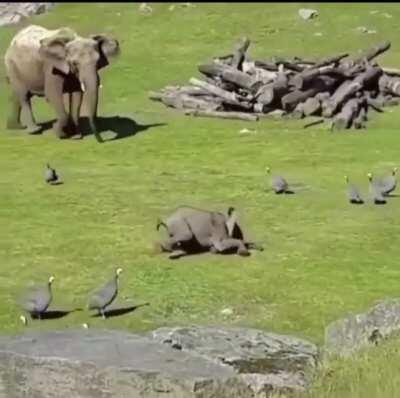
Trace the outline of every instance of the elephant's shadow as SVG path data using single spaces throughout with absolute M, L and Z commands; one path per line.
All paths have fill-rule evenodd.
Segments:
M 130 137 L 147 130 L 153 127 L 157 127 L 167 125 L 164 123 L 160 123 L 146 124 L 142 125 L 137 123 L 132 119 L 128 117 L 113 116 L 111 117 L 97 117 L 96 121 L 96 125 L 99 133 L 110 131 L 116 134 L 115 136 L 111 138 L 105 139 L 105 141 L 112 141 L 126 138 Z M 84 136 L 93 134 L 89 125 L 88 118 L 82 117 L 80 119 L 80 123 Z
M 160 123 L 146 124 L 142 125 L 137 123 L 132 119 L 128 117 L 114 116 L 110 117 L 96 117 L 96 126 L 99 133 L 110 131 L 116 134 L 114 137 L 105 139 L 105 142 L 127 138 L 154 127 L 165 126 L 167 123 Z M 87 117 L 80 117 L 79 122 L 80 128 L 84 136 L 92 135 L 93 134 L 90 128 L 89 122 Z M 36 134 L 40 134 L 47 130 L 51 129 L 55 120 L 51 120 L 51 121 L 40 123 L 41 129 Z

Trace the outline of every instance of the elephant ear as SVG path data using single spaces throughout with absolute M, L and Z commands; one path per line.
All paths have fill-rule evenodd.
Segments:
M 232 237 L 233 235 L 234 229 L 237 223 L 237 215 L 236 211 L 232 208 L 231 207 L 228 211 L 228 215 L 226 223 L 227 228 L 229 237 Z
M 76 36 L 74 32 L 67 28 L 63 28 L 65 29 L 60 29 L 57 33 L 49 37 L 45 38 L 40 41 L 40 47 L 39 52 L 43 58 L 52 64 L 54 69 L 58 70 L 67 75 L 70 71 L 70 66 L 66 58 L 67 54 L 66 44 L 74 39 Z
M 105 35 L 101 34 L 91 35 L 90 38 L 94 40 L 98 43 L 100 57 L 97 66 L 98 70 L 108 65 L 111 58 L 118 56 L 120 52 L 119 43 L 116 39 L 109 38 Z

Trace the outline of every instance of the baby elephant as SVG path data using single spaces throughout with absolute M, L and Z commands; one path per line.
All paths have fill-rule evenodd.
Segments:
M 262 247 L 252 242 L 245 241 L 242 230 L 237 223 L 237 218 L 234 208 L 230 207 L 226 215 L 219 212 L 205 210 L 184 206 L 176 209 L 171 216 L 164 221 L 159 221 L 157 225 L 157 231 L 161 225 L 165 227 L 169 236 L 166 240 L 160 243 L 162 251 L 171 253 L 170 258 L 178 258 L 188 254 L 209 251 L 213 253 L 228 253 L 233 252 L 243 256 L 249 256 L 249 249 L 254 249 L 262 251 Z

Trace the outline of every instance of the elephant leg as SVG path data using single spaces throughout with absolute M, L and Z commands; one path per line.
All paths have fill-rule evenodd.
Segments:
M 81 109 L 83 95 L 82 92 L 72 92 L 70 95 L 70 114 L 72 119 L 74 132 L 74 136 L 71 138 L 83 138 L 83 135 L 80 129 L 79 124 L 80 109 Z
M 37 125 L 33 114 L 31 103 L 31 98 L 27 97 L 25 106 L 23 106 L 23 109 L 26 109 L 27 119 L 27 127 L 29 134 L 34 134 L 39 131 L 41 127 Z
M 244 256 L 248 256 L 250 254 L 243 241 L 238 239 L 229 238 L 218 241 L 218 243 L 214 243 L 214 245 L 218 252 L 222 253 L 225 252 L 232 250 L 237 250 L 237 254 Z
M 65 109 L 63 97 L 63 78 L 51 74 L 47 74 L 45 82 L 45 95 L 50 104 L 52 105 L 57 115 L 57 121 L 53 124 L 53 129 L 55 133 L 58 138 L 67 138 L 68 135 L 67 130 L 69 123 L 69 117 Z
M 17 130 L 25 128 L 25 127 L 21 122 L 21 104 L 19 98 L 14 91 L 12 91 L 9 98 L 10 102 L 10 113 L 7 120 L 7 126 L 6 124 L 7 129 L 13 130 Z
M 261 251 L 264 251 L 264 249 L 262 245 L 254 242 L 247 242 L 246 240 L 245 245 L 248 249 L 249 249 Z

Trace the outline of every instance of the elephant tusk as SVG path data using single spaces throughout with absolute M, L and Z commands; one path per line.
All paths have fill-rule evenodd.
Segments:
M 103 87 L 102 83 L 101 85 L 100 83 L 99 88 L 102 89 Z
M 81 84 L 81 88 L 82 92 L 85 92 L 86 90 L 85 85 L 82 81 Z

